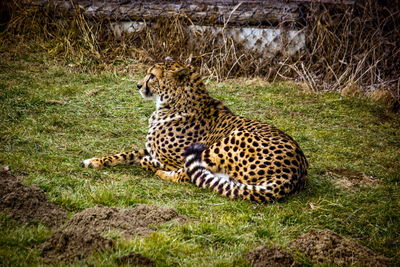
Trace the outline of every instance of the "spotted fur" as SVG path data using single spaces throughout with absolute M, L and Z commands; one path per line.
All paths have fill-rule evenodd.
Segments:
M 83 167 L 101 168 L 107 166 L 114 166 L 119 164 L 136 163 L 146 169 L 154 171 L 161 179 L 177 182 L 190 182 L 201 188 L 210 188 L 214 191 L 231 198 L 247 199 L 258 202 L 272 202 L 300 189 L 304 185 L 306 178 L 308 163 L 298 144 L 289 136 L 272 125 L 241 117 L 234 114 L 218 100 L 211 97 L 207 92 L 201 77 L 192 66 L 177 62 L 167 62 L 155 65 L 148 70 L 147 74 L 138 85 L 139 92 L 145 98 L 155 99 L 156 105 L 156 110 L 149 119 L 149 129 L 146 140 L 146 150 L 127 152 L 105 157 L 88 159 L 81 162 Z

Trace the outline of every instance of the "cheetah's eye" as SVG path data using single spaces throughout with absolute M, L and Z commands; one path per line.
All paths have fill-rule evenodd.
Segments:
M 154 74 L 150 74 L 149 80 L 153 80 L 155 77 L 155 75 Z

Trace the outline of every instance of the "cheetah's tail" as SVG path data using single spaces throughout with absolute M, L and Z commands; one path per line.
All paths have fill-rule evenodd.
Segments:
M 241 183 L 231 179 L 224 175 L 215 174 L 205 168 L 201 158 L 201 153 L 208 148 L 202 144 L 196 143 L 188 147 L 185 151 L 186 160 L 185 165 L 186 171 L 190 178 L 192 183 L 201 188 L 210 188 L 214 191 L 224 196 L 234 199 L 244 199 L 262 203 L 266 203 L 273 202 L 283 197 L 283 196 L 273 192 L 273 188 L 269 186 L 250 185 Z

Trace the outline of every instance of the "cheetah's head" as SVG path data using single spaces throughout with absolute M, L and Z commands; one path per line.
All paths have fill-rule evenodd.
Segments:
M 139 91 L 143 98 L 152 98 L 157 100 L 157 102 L 164 103 L 173 103 L 185 97 L 188 97 L 188 94 L 193 94 L 196 89 L 194 88 L 201 88 L 200 83 L 202 84 L 200 75 L 196 72 L 194 67 L 180 62 L 173 61 L 173 62 L 158 63 L 148 69 L 146 76 L 137 84 Z

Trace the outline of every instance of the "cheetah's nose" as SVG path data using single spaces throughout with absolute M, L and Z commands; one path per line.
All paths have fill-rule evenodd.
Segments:
M 137 84 L 137 88 L 140 89 L 142 88 L 142 85 L 141 84 Z

